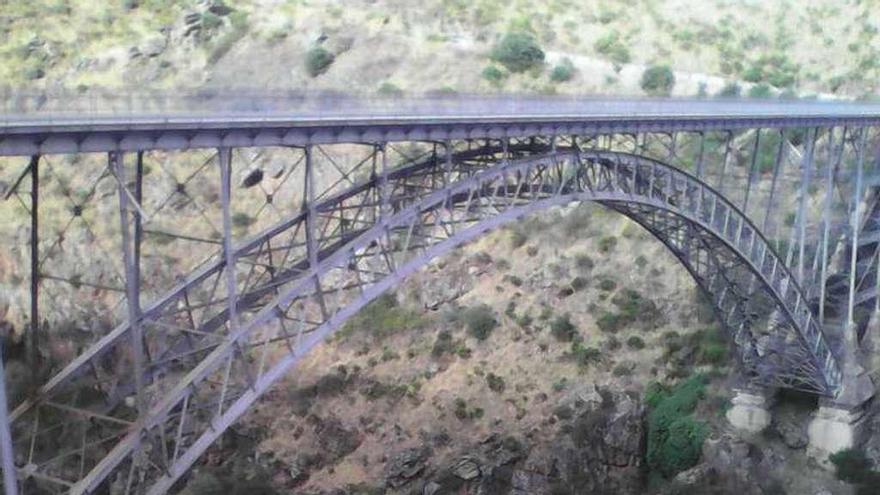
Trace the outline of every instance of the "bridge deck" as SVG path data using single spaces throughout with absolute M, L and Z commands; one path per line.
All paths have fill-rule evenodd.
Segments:
M 120 100 L 105 104 L 47 100 L 8 100 L 0 119 L 0 155 L 180 149 L 222 146 L 274 146 L 395 139 L 421 139 L 484 138 L 535 134 L 536 128 L 547 134 L 700 130 L 821 125 L 880 124 L 880 105 L 843 102 L 704 100 L 614 100 L 571 98 L 506 98 L 492 97 L 393 99 L 322 98 L 213 97 L 196 99 Z

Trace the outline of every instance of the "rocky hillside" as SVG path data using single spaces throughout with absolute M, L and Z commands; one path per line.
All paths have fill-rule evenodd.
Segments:
M 246 0 L 225 3 L 221 0 L 126 0 L 112 3 L 92 0 L 37 0 L 7 3 L 0 15 L 0 84 L 34 90 L 53 87 L 136 89 L 198 88 L 204 86 L 291 89 L 331 89 L 369 93 L 457 91 L 557 92 L 583 94 L 644 94 L 643 71 L 653 64 L 675 69 L 674 95 L 740 91 L 755 95 L 824 93 L 854 97 L 875 95 L 880 67 L 879 8 L 870 0 L 821 0 L 804 7 L 790 0 L 769 2 L 718 0 L 703 2 L 577 2 L 566 0 L 539 2 L 487 0 L 429 0 L 417 3 L 395 0 L 355 0 L 343 3 L 327 0 Z M 505 33 L 528 33 L 542 53 L 538 64 L 522 66 L 507 63 L 492 54 Z

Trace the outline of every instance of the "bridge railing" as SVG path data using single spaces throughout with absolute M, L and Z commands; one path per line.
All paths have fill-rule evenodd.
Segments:
M 249 117 L 286 116 L 322 118 L 345 117 L 418 117 L 566 116 L 582 116 L 618 118 L 630 116 L 686 117 L 722 116 L 835 116 L 842 115 L 880 118 L 880 105 L 825 101 L 809 102 L 790 100 L 666 99 L 647 98 L 611 99 L 605 97 L 559 96 L 490 95 L 447 93 L 442 92 L 408 96 L 356 95 L 333 91 L 268 91 L 212 89 L 162 91 L 69 90 L 27 91 L 0 87 L 0 125 L 34 122 L 105 120 L 112 117 L 133 116 L 144 118 L 172 119 L 176 116 L 194 117 L 223 115 Z

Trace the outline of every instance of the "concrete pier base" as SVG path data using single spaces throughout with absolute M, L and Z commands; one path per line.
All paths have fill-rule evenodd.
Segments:
M 758 434 L 771 424 L 771 414 L 770 409 L 772 405 L 771 395 L 764 391 L 749 389 L 734 389 L 734 396 L 731 400 L 732 406 L 726 413 L 727 420 L 735 429 L 748 434 Z
M 868 423 L 865 409 L 861 407 L 853 408 L 836 407 L 833 403 L 819 406 L 808 426 L 808 433 L 809 441 L 807 454 L 826 468 L 832 467 L 828 457 L 833 454 L 842 450 L 858 447 L 865 438 L 865 429 Z

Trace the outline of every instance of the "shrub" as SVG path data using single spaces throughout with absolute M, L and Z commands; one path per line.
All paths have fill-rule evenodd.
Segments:
M 601 361 L 601 352 L 597 349 L 593 347 L 587 347 L 579 342 L 572 342 L 571 349 L 571 356 L 580 367 L 585 368 L 592 364 Z
M 507 77 L 507 74 L 497 67 L 498 66 L 490 65 L 484 68 L 482 72 L 482 77 L 493 84 L 498 85 Z
M 696 375 L 667 391 L 660 386 L 650 386 L 646 394 L 646 401 L 651 409 L 648 418 L 648 432 L 646 458 L 648 468 L 669 479 L 679 472 L 694 466 L 699 461 L 702 445 L 708 430 L 704 423 L 694 420 L 691 415 L 698 403 L 703 398 L 705 391 L 705 378 L 700 375 Z
M 567 313 L 561 316 L 557 316 L 551 323 L 550 326 L 552 335 L 558 340 L 568 342 L 572 341 L 577 334 L 577 329 L 570 319 L 570 315 Z
M 696 362 L 699 364 L 705 364 L 718 366 L 728 361 L 728 347 L 725 336 L 717 327 L 699 331 L 692 334 L 693 344 L 697 349 Z
M 377 342 L 397 332 L 415 329 L 424 325 L 425 319 L 416 311 L 400 307 L 394 294 L 387 293 L 380 296 L 365 307 L 349 320 L 339 333 L 340 338 L 350 335 L 356 330 L 366 330 Z
M 482 305 L 470 308 L 464 311 L 463 316 L 465 324 L 470 334 L 479 340 L 486 340 L 497 325 L 494 314 L 488 306 Z
M 232 215 L 231 222 L 236 227 L 244 228 L 252 224 L 255 219 L 246 213 L 241 212 L 237 212 Z
M 860 486 L 857 493 L 869 493 L 868 491 L 863 492 L 861 488 L 875 487 L 880 485 L 880 474 L 873 470 L 871 461 L 867 458 L 864 452 L 856 449 L 845 449 L 833 454 L 829 456 L 829 460 L 834 464 L 837 478 L 845 482 Z
M 675 77 L 670 67 L 666 65 L 655 65 L 646 69 L 643 74 L 641 80 L 641 88 L 650 95 L 657 96 L 669 96 L 675 84 Z
M 476 408 L 470 409 L 465 399 L 459 397 L 454 400 L 454 407 L 453 411 L 456 417 L 461 420 L 480 418 L 483 416 L 484 412 L 482 408 Z
M 612 374 L 617 377 L 628 376 L 632 374 L 632 370 L 630 366 L 622 363 L 617 365 L 612 371 Z
M 486 379 L 489 389 L 493 391 L 498 393 L 502 393 L 505 389 L 506 385 L 504 381 L 501 377 L 490 372 L 486 375 Z
M 605 236 L 600 239 L 599 242 L 598 248 L 601 253 L 606 254 L 612 251 L 617 244 L 617 238 L 613 236 Z
M 612 30 L 601 37 L 594 43 L 594 49 L 600 54 L 608 58 L 616 64 L 624 64 L 630 62 L 631 58 L 630 53 L 627 47 L 621 39 L 620 34 L 616 31 Z
M 379 87 L 377 91 L 379 95 L 393 97 L 398 97 L 403 95 L 403 90 L 395 84 L 389 81 L 384 81 Z
M 571 80 L 574 74 L 574 67 L 572 63 L 569 59 L 564 59 L 561 63 L 554 66 L 550 74 L 550 79 L 555 82 L 565 82 Z
M 576 291 L 580 291 L 587 287 L 589 281 L 585 277 L 577 276 L 572 279 L 571 284 L 572 289 Z
M 590 256 L 586 254 L 578 254 L 575 259 L 575 264 L 577 268 L 583 271 L 591 271 L 594 267 L 594 263 Z
M 201 25 L 203 29 L 208 30 L 215 30 L 219 28 L 223 25 L 223 21 L 221 17 L 209 11 L 205 11 L 201 16 Z
M 630 336 L 626 342 L 627 346 L 633 349 L 639 350 L 644 348 L 645 346 L 644 340 L 637 336 Z
M 530 34 L 523 32 L 511 32 L 506 34 L 493 49 L 491 55 L 492 60 L 496 61 L 512 72 L 523 72 L 539 66 L 543 63 L 545 55 L 543 51 L 536 41 Z
M 452 351 L 453 347 L 453 338 L 451 333 L 447 330 L 441 330 L 438 334 L 431 352 L 432 356 L 437 357 Z
M 617 285 L 613 279 L 607 278 L 603 278 L 599 283 L 599 289 L 603 291 L 608 292 L 615 290 Z
M 523 232 L 519 230 L 513 230 L 511 233 L 511 248 L 516 249 L 523 246 L 528 240 L 528 236 Z
M 600 330 L 604 332 L 615 332 L 622 327 L 622 321 L 619 315 L 605 310 L 596 321 L 596 323 Z
M 306 67 L 307 71 L 311 77 L 316 77 L 326 72 L 334 61 L 335 57 L 331 52 L 320 46 L 315 46 L 308 51 L 306 55 Z
M 768 84 L 764 83 L 760 83 L 753 86 L 749 89 L 748 96 L 751 98 L 755 98 L 764 99 L 772 97 L 772 92 L 771 88 Z

